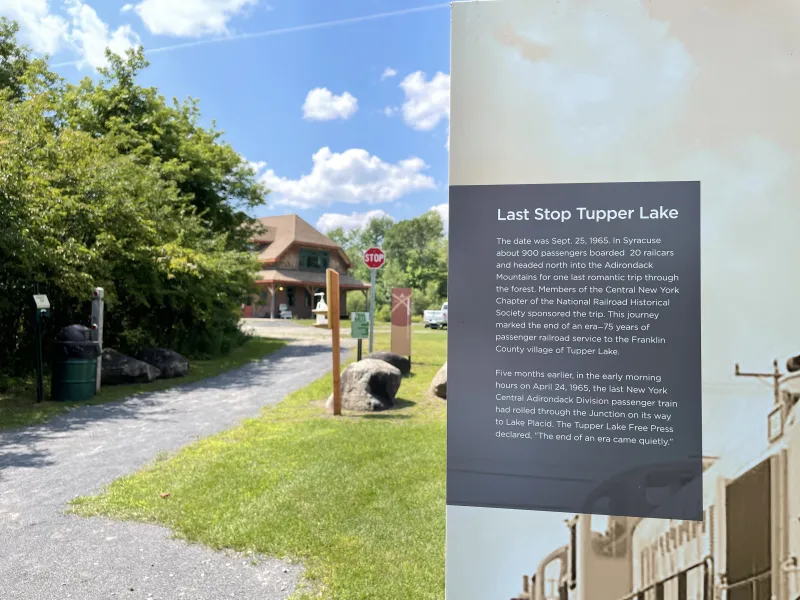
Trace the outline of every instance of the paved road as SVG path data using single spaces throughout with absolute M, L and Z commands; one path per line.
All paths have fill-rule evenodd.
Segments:
M 306 343 L 312 340 L 330 347 L 331 343 L 331 330 L 305 325 L 299 325 L 289 320 L 242 319 L 242 328 L 254 335 L 282 339 L 289 341 Z M 341 346 L 348 348 L 353 346 L 357 341 L 349 338 L 349 324 L 343 323 L 341 341 Z
M 169 530 L 154 526 L 64 515 L 65 504 L 74 497 L 96 492 L 118 477 L 138 470 L 163 451 L 174 451 L 196 439 L 226 430 L 245 418 L 259 414 L 263 406 L 276 403 L 288 393 L 311 382 L 330 369 L 330 344 L 309 339 L 293 343 L 268 359 L 212 379 L 166 391 L 139 396 L 122 403 L 82 407 L 42 425 L 17 431 L 0 432 L 0 600 L 99 600 L 123 598 L 133 600 L 221 600 L 231 598 L 243 600 L 275 600 L 287 598 L 295 587 L 301 569 L 275 560 L 264 560 L 255 566 L 244 556 L 217 552 L 171 539 Z

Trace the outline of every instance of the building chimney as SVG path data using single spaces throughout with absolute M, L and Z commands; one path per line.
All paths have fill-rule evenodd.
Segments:
M 523 592 L 527 594 L 528 592 L 529 594 L 529 576 L 524 574 L 523 579 Z

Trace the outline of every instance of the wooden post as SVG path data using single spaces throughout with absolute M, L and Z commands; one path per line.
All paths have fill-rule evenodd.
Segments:
M 340 361 L 341 357 L 340 346 L 340 305 L 339 282 L 339 273 L 332 269 L 327 269 L 326 274 L 326 278 L 327 290 L 329 299 L 328 304 L 328 320 L 332 335 L 332 356 L 333 378 L 333 414 L 336 416 L 341 415 L 341 384 Z

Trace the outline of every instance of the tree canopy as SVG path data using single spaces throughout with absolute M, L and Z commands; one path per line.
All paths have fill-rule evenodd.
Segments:
M 373 219 L 362 229 L 346 231 L 340 228 L 329 231 L 328 236 L 342 246 L 354 262 L 354 276 L 366 281 L 370 278 L 369 269 L 358 259 L 366 249 L 375 246 L 381 247 L 386 254 L 386 265 L 376 273 L 376 308 L 387 306 L 391 303 L 391 287 L 407 287 L 414 290 L 413 305 L 415 314 L 420 314 L 428 308 L 438 308 L 447 296 L 447 257 L 448 245 L 441 216 L 434 210 L 414 218 L 395 222 L 386 216 Z
M 97 82 L 87 78 L 76 85 L 67 83 L 16 41 L 17 25 L 0 19 L 0 341 L 0 371 L 26 373 L 33 366 L 32 297 L 36 285 L 50 297 L 54 315 L 49 330 L 71 323 L 88 324 L 91 290 L 98 285 L 106 290 L 105 341 L 121 351 L 134 351 L 145 346 L 167 346 L 192 356 L 222 353 L 242 338 L 237 325 L 239 304 L 251 293 L 257 267 L 247 249 L 247 210 L 264 203 L 266 193 L 246 161 L 222 139 L 222 131 L 200 126 L 197 101 L 168 102 L 153 88 L 140 87 L 136 79 L 147 65 L 141 50 L 130 51 L 124 58 L 108 53 L 109 64 Z

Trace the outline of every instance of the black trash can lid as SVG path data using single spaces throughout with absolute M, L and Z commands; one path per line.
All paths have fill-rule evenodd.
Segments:
M 87 327 L 79 324 L 75 324 L 63 328 L 57 335 L 57 340 L 64 342 L 92 342 L 92 331 Z
M 55 341 L 52 347 L 52 355 L 55 360 L 60 361 L 66 358 L 77 359 L 92 359 L 100 357 L 100 347 L 98 343 L 94 342 L 69 342 Z

